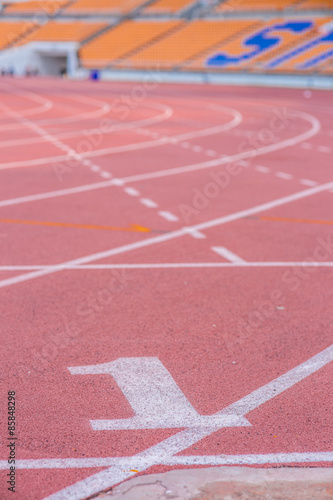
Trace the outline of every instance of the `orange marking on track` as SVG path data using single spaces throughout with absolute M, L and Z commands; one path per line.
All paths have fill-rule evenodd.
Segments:
M 298 218 L 290 218 L 278 217 L 264 216 L 260 216 L 260 220 L 265 221 L 289 222 L 305 223 L 314 224 L 333 225 L 333 221 L 325 220 L 302 219 Z
M 5 219 L 0 219 L 0 223 L 21 224 L 29 225 L 50 226 L 56 227 L 75 228 L 89 229 L 104 230 L 121 231 L 130 232 L 151 232 L 151 229 L 139 225 L 133 224 L 126 228 L 116 227 L 112 226 L 96 225 L 83 224 L 71 223 L 58 222 L 40 221 L 27 220 Z

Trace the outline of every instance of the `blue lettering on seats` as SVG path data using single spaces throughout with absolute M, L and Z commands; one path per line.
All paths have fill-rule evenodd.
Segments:
M 207 65 L 225 66 L 229 64 L 236 64 L 252 58 L 274 46 L 281 44 L 281 37 L 278 35 L 269 36 L 275 31 L 289 31 L 295 33 L 301 33 L 310 28 L 314 24 L 310 21 L 294 21 L 275 25 L 265 28 L 257 33 L 244 40 L 243 45 L 250 48 L 253 47 L 253 49 L 238 56 L 231 56 L 226 53 L 219 53 L 207 59 Z

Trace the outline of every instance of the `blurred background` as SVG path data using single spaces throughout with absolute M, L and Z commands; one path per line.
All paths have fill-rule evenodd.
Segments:
M 131 77 L 139 78 L 148 72 L 178 75 L 178 79 L 213 76 L 218 79 L 230 74 L 244 79 L 249 75 L 278 75 L 282 77 L 314 75 L 333 79 L 333 0 L 48 0 L 14 1 L 6 0 L 0 3 L 0 70 L 2 75 L 23 75 L 27 76 L 46 75 L 76 78 L 120 78 Z

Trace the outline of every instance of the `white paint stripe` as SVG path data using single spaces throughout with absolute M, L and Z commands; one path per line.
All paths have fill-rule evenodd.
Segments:
M 266 167 L 262 166 L 256 166 L 255 169 L 256 170 L 262 173 L 269 173 L 270 171 L 270 169 Z
M 204 149 L 200 146 L 196 145 L 195 144 L 192 148 L 193 151 L 196 152 L 202 152 L 203 150 Z
M 0 288 L 12 285 L 64 270 L 67 266 L 86 264 L 93 261 L 129 252 L 130 251 L 175 239 L 182 236 L 189 231 L 183 228 L 156 237 L 144 239 L 124 246 L 114 248 L 76 259 L 59 264 L 50 269 L 44 269 L 16 276 L 0 281 Z M 324 191 L 333 188 L 333 181 L 316 187 L 310 188 L 294 194 L 244 210 L 189 227 L 199 231 L 217 226 L 271 209 L 297 200 L 305 198 Z
M 208 156 L 212 156 L 213 157 L 217 156 L 217 152 L 216 152 L 213 150 L 207 150 L 205 151 Z
M 143 205 L 149 208 L 157 208 L 158 206 L 158 204 L 152 200 L 150 199 L 145 198 L 141 198 L 140 201 Z
M 228 156 L 196 164 L 175 168 L 152 172 L 145 174 L 138 175 L 126 178 L 132 182 L 181 174 L 214 167 L 228 163 L 231 161 L 237 161 L 249 158 L 252 158 L 288 147 L 294 146 L 306 138 L 316 135 L 320 130 L 321 126 L 319 121 L 314 116 L 301 112 L 295 112 L 295 115 L 311 123 L 312 127 L 307 131 L 295 137 L 276 143 L 261 147 L 257 149 L 242 152 L 232 156 Z
M 94 270 L 117 269 L 173 269 L 186 268 L 190 269 L 203 268 L 258 268 L 281 267 L 333 267 L 333 262 L 307 262 L 309 261 L 293 262 L 254 262 L 242 261 L 240 262 L 195 262 L 173 263 L 143 263 L 133 264 L 129 263 L 119 264 L 107 264 L 65 265 L 64 263 L 62 270 Z M 57 265 L 9 265 L 7 266 L 0 266 L 0 272 L 13 271 L 54 270 L 58 270 Z M 186 231 L 192 236 L 197 239 L 203 239 L 207 237 L 197 231 Z
M 235 254 L 224 247 L 212 247 L 212 250 L 218 255 L 233 263 L 241 263 L 245 262 L 244 260 Z
M 175 215 L 172 213 L 168 211 L 159 211 L 158 213 L 160 216 L 168 221 L 174 221 L 174 222 L 179 220 L 179 218 Z
M 318 148 L 317 148 L 319 152 L 324 153 L 329 153 L 331 152 L 331 148 L 326 146 L 318 146 Z
M 278 177 L 282 179 L 289 180 L 293 179 L 293 176 L 290 174 L 282 172 L 276 172 L 276 177 Z
M 257 408 L 293 386 L 326 365 L 333 360 L 333 344 L 331 346 L 308 360 L 262 387 L 249 394 L 235 403 L 216 413 L 215 415 L 228 414 L 235 412 L 240 416 L 244 416 L 252 410 Z M 188 429 L 181 431 L 133 457 L 146 459 L 145 463 L 140 462 L 140 472 L 154 465 L 159 464 L 163 461 L 172 459 L 174 455 L 178 454 L 214 432 L 216 432 L 216 426 L 209 429 Z M 124 470 L 118 465 L 93 475 L 48 497 L 47 500 L 79 500 L 110 487 L 132 476 L 134 473 Z
M 189 235 L 196 239 L 206 239 L 206 235 L 203 233 L 199 231 L 191 229 L 191 228 L 184 227 L 184 228 Z
M 100 176 L 104 178 L 111 178 L 112 176 L 112 174 L 108 172 L 104 171 L 100 173 Z
M 231 121 L 225 124 L 198 131 L 167 138 L 166 136 L 159 139 L 142 142 L 121 146 L 105 148 L 86 152 L 81 154 L 82 158 L 103 156 L 123 152 L 134 151 L 164 145 L 168 142 L 178 141 L 187 138 L 194 138 L 214 134 L 228 130 L 238 125 L 242 120 L 242 116 L 238 111 L 228 108 L 223 109 L 233 115 L 234 117 Z M 0 164 L 0 170 L 5 169 L 16 168 L 40 165 L 47 165 L 53 162 L 60 162 L 66 160 L 68 156 L 54 156 L 32 160 L 28 160 L 12 162 Z M 169 116 L 170 116 L 174 113 L 170 107 Z
M 333 452 L 329 451 L 325 452 L 302 452 L 259 454 L 237 455 L 191 455 L 187 456 L 181 455 L 167 458 L 156 456 L 155 460 L 160 464 L 173 466 L 180 465 L 235 465 L 239 464 L 246 465 L 297 463 L 312 463 L 321 462 L 326 463 L 333 462 Z M 141 463 L 145 464 L 146 460 L 135 456 L 122 457 L 71 458 L 65 459 L 26 459 L 16 460 L 16 468 L 21 470 L 46 469 L 92 468 L 102 467 L 106 467 L 114 465 L 122 465 L 128 469 L 135 468 L 140 470 Z M 4 470 L 8 469 L 8 462 L 3 459 L 0 463 L 0 470 Z
M 123 183 L 128 182 L 133 182 L 150 179 L 151 178 L 180 174 L 187 172 L 208 168 L 223 164 L 240 159 L 240 157 L 245 158 L 253 156 L 253 150 L 228 157 L 220 158 L 210 162 L 205 162 L 178 168 L 179 169 L 173 169 L 127 177 L 122 180 Z M 68 194 L 76 193 L 86 191 L 108 187 L 116 184 L 114 179 L 110 184 L 102 184 L 95 183 L 65 190 L 57 191 L 35 195 L 35 198 L 31 196 L 0 201 L 0 207 L 22 203 L 37 200 L 50 198 L 54 196 L 61 196 Z M 291 146 L 298 143 L 303 138 L 304 134 L 273 145 L 269 147 L 276 149 L 269 149 L 271 151 Z M 310 117 L 313 122 L 313 127 L 307 132 L 305 134 L 315 135 L 320 129 L 320 123 L 316 118 Z M 255 155 L 265 154 L 268 152 L 267 147 L 263 147 L 256 151 Z M 68 157 L 60 157 L 65 159 Z
M 302 148 L 305 149 L 309 150 L 313 148 L 313 145 L 309 143 L 305 142 L 304 141 L 301 145 Z
M 318 185 L 318 182 L 306 179 L 302 179 L 301 178 L 300 183 L 307 186 L 314 186 Z
M 140 192 L 134 188 L 128 187 L 126 188 L 124 188 L 124 190 L 128 195 L 133 196 L 139 196 L 140 194 Z

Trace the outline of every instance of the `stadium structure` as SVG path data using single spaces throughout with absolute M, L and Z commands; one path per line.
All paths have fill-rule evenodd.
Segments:
M 84 77 L 91 74 L 117 78 L 142 77 L 142 72 L 152 71 L 182 79 L 217 80 L 248 75 L 247 82 L 259 77 L 282 79 L 294 78 L 320 81 L 330 85 L 333 75 L 333 0 L 116 0 L 41 0 L 10 2 L 5 0 L 2 4 L 0 22 L 0 66 L 2 73 L 10 72 L 16 74 L 67 75 L 71 77 Z

